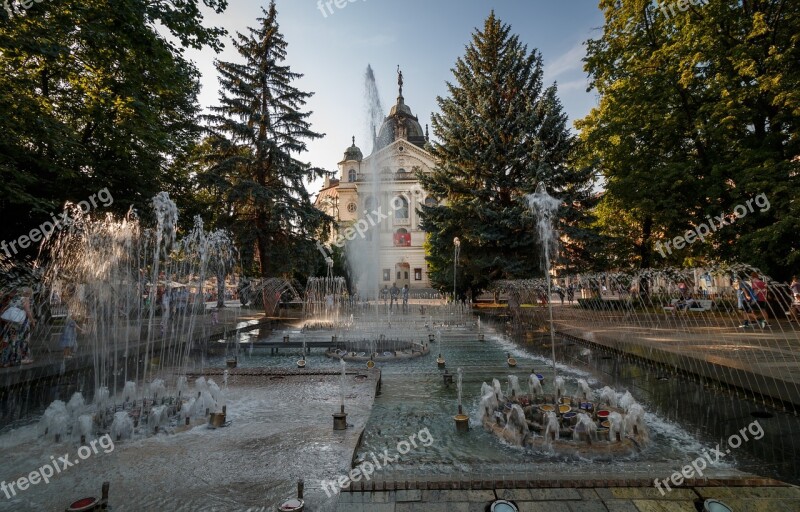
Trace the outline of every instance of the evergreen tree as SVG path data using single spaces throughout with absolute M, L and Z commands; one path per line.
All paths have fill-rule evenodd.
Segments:
M 208 141 L 213 148 L 207 157 L 210 164 L 201 181 L 213 184 L 228 206 L 227 219 L 220 219 L 237 237 L 245 266 L 251 261 L 256 261 L 259 275 L 264 278 L 288 275 L 296 270 L 307 271 L 317 252 L 312 239 L 333 220 L 313 206 L 303 181 L 324 176 L 327 172 L 299 161 L 296 156 L 306 151 L 306 140 L 323 137 L 311 130 L 307 119 L 311 113 L 300 111 L 312 93 L 302 92 L 291 84 L 301 76 L 284 64 L 287 44 L 279 30 L 276 6 L 272 0 L 257 28 L 250 28 L 247 35 L 239 33 L 233 44 L 243 59 L 242 63 L 216 62 L 222 88 L 220 102 L 206 118 L 214 135 Z
M 427 250 L 433 283 L 443 289 L 452 289 L 453 277 L 454 237 L 461 240 L 461 254 L 456 282 L 461 295 L 467 289 L 476 295 L 496 279 L 530 277 L 540 265 L 540 252 L 529 210 L 522 197 L 534 191 L 538 183 L 544 182 L 550 194 L 564 202 L 560 228 L 570 235 L 571 244 L 564 253 L 573 259 L 569 263 L 572 270 L 581 268 L 589 219 L 585 213 L 590 204 L 591 174 L 589 170 L 573 171 L 568 164 L 575 140 L 567 128 L 567 120 L 556 94 L 556 85 L 543 89 L 541 55 L 536 51 L 530 52 L 492 12 L 481 31 L 475 32 L 464 56 L 458 59 L 454 69 L 455 83 L 448 83 L 449 97 L 437 99 L 441 112 L 433 115 L 432 123 L 438 142 L 433 144 L 432 152 L 439 165 L 433 172 L 418 176 L 423 187 L 442 201 L 438 206 L 422 206 L 422 225 L 428 233 Z

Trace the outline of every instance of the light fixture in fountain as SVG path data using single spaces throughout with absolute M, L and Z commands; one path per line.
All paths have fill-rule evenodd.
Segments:
M 509 354 L 511 353 L 507 353 L 507 362 L 509 367 L 515 367 L 517 363 L 516 359 Z
M 236 368 L 238 363 L 237 358 L 235 357 L 231 357 L 226 360 L 226 366 L 231 369 Z
M 465 432 L 469 430 L 469 415 L 464 414 L 462 404 L 462 391 L 463 373 L 462 368 L 457 368 L 457 395 L 458 413 L 454 418 L 456 425 L 456 430 L 459 432 Z
M 304 512 L 304 501 L 303 497 L 304 491 L 304 482 L 302 479 L 298 481 L 298 485 L 297 498 L 293 498 L 286 501 L 280 506 L 279 510 L 282 512 Z
M 102 482 L 101 498 L 99 499 L 92 497 L 83 498 L 72 503 L 64 510 L 67 512 L 85 512 L 99 510 L 110 509 L 108 505 L 109 486 L 109 482 Z
M 305 355 L 302 355 L 300 360 L 297 361 L 297 367 L 301 369 L 305 368 L 306 364 L 306 362 L 304 356 Z
M 436 361 L 439 368 L 445 368 L 446 363 L 445 360 L 440 353 L 437 358 Z
M 344 360 L 340 360 L 342 373 L 341 372 L 340 385 L 340 411 L 336 413 L 333 413 L 333 430 L 346 430 L 347 426 L 346 419 L 347 415 L 345 412 L 344 402 L 346 371 L 346 364 Z

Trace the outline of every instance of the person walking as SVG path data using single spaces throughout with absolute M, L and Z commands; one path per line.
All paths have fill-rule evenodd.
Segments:
M 757 303 L 755 299 L 755 295 L 752 289 L 745 281 L 741 280 L 737 277 L 734 281 L 733 286 L 737 293 L 738 309 L 742 312 L 745 317 L 744 323 L 738 327 L 743 328 L 753 327 L 755 323 L 758 323 L 757 317 L 753 312 L 753 306 Z M 753 324 L 749 323 L 752 319 Z
M 763 318 L 758 321 L 760 326 L 764 328 L 768 326 L 767 322 L 768 318 L 767 289 L 766 283 L 760 279 L 757 273 L 753 271 L 750 275 L 750 285 L 754 293 L 757 304 L 756 305 Z

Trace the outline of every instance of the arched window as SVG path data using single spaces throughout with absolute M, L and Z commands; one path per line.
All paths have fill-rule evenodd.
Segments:
M 403 168 L 399 168 L 401 169 L 398 169 L 398 173 L 404 173 L 408 172 Z
M 434 207 L 438 205 L 438 202 L 434 198 L 430 196 L 426 198 L 424 202 L 425 206 L 430 207 Z
M 367 212 L 370 213 L 375 209 L 378 207 L 377 202 L 373 196 L 368 196 L 365 200 L 364 207 Z
M 351 182 L 355 182 L 357 178 L 357 174 L 355 169 L 350 169 L 348 173 L 348 181 Z
M 395 219 L 409 219 L 409 202 L 405 197 L 401 196 L 396 196 L 393 201 L 392 205 L 395 209 L 394 213 Z

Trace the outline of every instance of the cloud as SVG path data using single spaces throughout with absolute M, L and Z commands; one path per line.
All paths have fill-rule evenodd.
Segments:
M 544 73 L 548 81 L 552 81 L 557 77 L 565 73 L 576 70 L 582 70 L 583 66 L 582 60 L 585 55 L 585 50 L 582 43 L 578 43 L 565 53 L 558 57 L 545 67 Z

